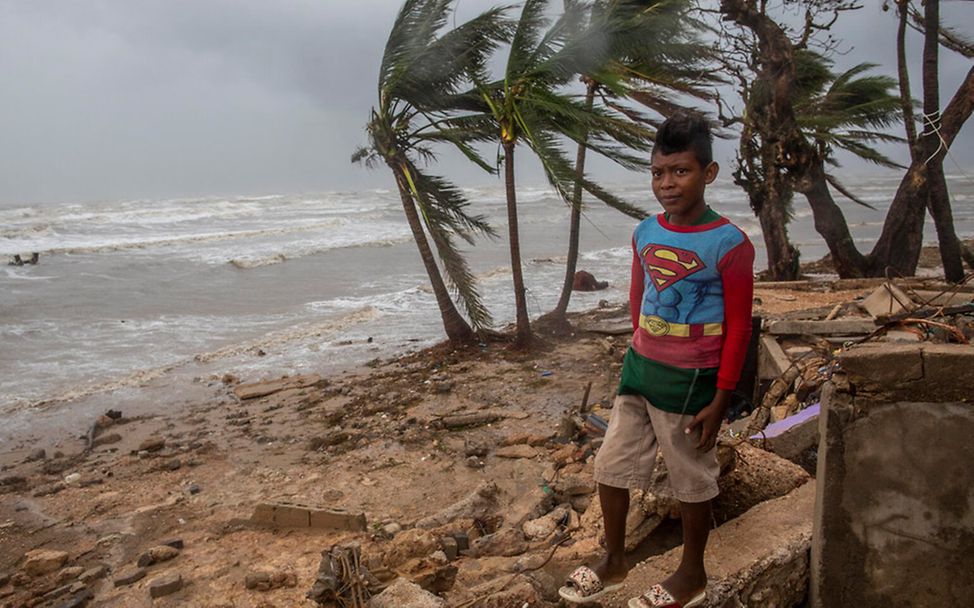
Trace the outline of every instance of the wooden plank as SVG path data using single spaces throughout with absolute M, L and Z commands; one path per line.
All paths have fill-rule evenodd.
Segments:
M 772 322 L 768 328 L 768 332 L 773 335 L 859 335 L 868 334 L 875 330 L 877 326 L 872 320 L 843 319 L 828 321 L 795 321 L 785 320 Z

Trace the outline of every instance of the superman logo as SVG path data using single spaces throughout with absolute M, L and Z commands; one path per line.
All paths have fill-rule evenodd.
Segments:
M 648 273 L 659 293 L 679 281 L 705 268 L 704 264 L 696 253 L 678 248 L 652 244 L 643 249 L 642 255 L 645 262 Z

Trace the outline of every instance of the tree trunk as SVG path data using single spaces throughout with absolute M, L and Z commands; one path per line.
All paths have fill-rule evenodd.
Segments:
M 869 276 L 884 276 L 887 267 L 907 276 L 914 275 L 922 244 L 922 230 L 926 199 L 925 191 L 927 178 L 923 163 L 925 157 L 914 161 L 901 182 L 888 211 L 881 235 L 868 257 Z M 974 110 L 974 67 L 972 67 L 942 114 L 939 131 L 947 150 Z
M 799 185 L 799 189 L 805 196 L 813 213 L 815 229 L 827 243 L 835 270 L 841 278 L 860 278 L 866 275 L 866 259 L 857 249 L 843 213 L 834 200 L 828 187 L 824 166 L 818 165 L 808 172 Z
M 578 145 L 575 167 L 575 173 L 578 179 L 574 186 L 571 204 L 569 243 L 566 266 L 565 278 L 559 300 L 555 308 L 552 312 L 552 317 L 559 320 L 566 320 L 566 315 L 573 289 L 574 277 L 576 271 L 579 250 L 582 191 L 581 179 L 584 175 L 586 156 L 586 147 L 583 143 Z M 587 87 L 585 102 L 586 111 L 592 111 L 597 84 L 590 82 Z
M 407 180 L 401 167 L 390 165 L 395 176 L 404 212 L 428 276 L 438 306 L 445 331 L 450 342 L 457 345 L 472 343 L 476 340 L 476 335 L 467 322 L 458 311 L 447 289 L 435 260 L 413 200 Z
M 764 203 L 758 213 L 768 257 L 768 279 L 774 281 L 788 281 L 797 280 L 800 274 L 799 257 L 799 252 L 790 242 L 787 231 L 787 217 L 785 211 L 784 193 L 773 186 L 769 186 Z
M 955 233 L 947 186 L 943 171 L 943 161 L 945 150 L 939 134 L 940 118 L 939 83 L 939 0 L 926 0 L 925 5 L 924 23 L 925 33 L 923 65 L 924 117 L 923 146 L 927 175 L 927 207 L 936 226 L 940 252 L 946 280 L 950 282 L 960 282 L 964 277 L 964 273 L 959 241 Z
M 906 59 L 905 40 L 910 0 L 896 0 L 899 13 L 899 17 L 897 33 L 897 60 L 899 92 L 905 130 L 911 157 L 914 161 L 918 155 L 916 150 L 917 140 L 912 98 L 910 90 L 909 70 Z
M 532 339 L 532 333 L 526 303 L 526 296 L 523 278 L 519 244 L 514 162 L 515 142 L 504 142 L 505 179 L 511 262 L 512 273 L 515 293 L 516 317 L 516 327 L 515 346 L 519 348 L 526 348 L 530 346 Z

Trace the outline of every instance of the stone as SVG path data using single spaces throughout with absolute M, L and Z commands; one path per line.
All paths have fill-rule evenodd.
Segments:
M 78 577 L 81 582 L 88 583 L 98 580 L 105 576 L 109 570 L 105 564 L 98 564 L 82 572 Z
M 473 541 L 469 551 L 471 555 L 476 557 L 491 556 L 511 557 L 523 554 L 528 549 L 528 545 L 521 530 L 506 527 L 494 533 L 484 536 Z
M 419 528 L 413 528 L 404 531 L 399 534 L 390 542 L 383 552 L 383 562 L 387 567 L 394 568 L 412 559 L 426 556 L 440 548 L 440 542 L 430 531 Z
M 770 323 L 768 327 L 768 332 L 773 335 L 861 335 L 868 334 L 876 329 L 876 325 L 872 320 L 852 319 L 840 319 L 829 321 L 819 321 L 781 320 Z
M 144 440 L 138 447 L 138 451 L 153 452 L 162 450 L 166 444 L 165 438 L 159 437 L 151 437 Z
M 26 458 L 24 462 L 34 462 L 46 459 L 46 451 L 42 448 L 37 448 L 32 450 Z
M 92 443 L 92 447 L 98 447 L 104 445 L 112 444 L 120 442 L 122 440 L 122 436 L 118 433 L 108 433 L 106 434 L 97 436 Z
M 60 582 L 72 581 L 78 578 L 86 570 L 82 567 L 78 566 L 73 566 L 69 567 L 65 567 L 58 572 L 57 579 Z
M 527 521 L 523 524 L 522 529 L 525 537 L 529 540 L 544 540 L 554 533 L 558 528 L 560 523 L 568 517 L 570 509 L 569 505 L 562 505 L 543 517 Z
M 573 290 L 583 292 L 599 291 L 608 288 L 608 282 L 604 281 L 599 281 L 588 271 L 580 270 L 575 273 L 573 280 Z
M 33 491 L 32 496 L 37 497 L 52 496 L 66 489 L 67 487 L 63 481 L 60 481 L 38 487 Z
M 419 520 L 415 525 L 420 528 L 434 528 L 460 518 L 482 519 L 487 517 L 497 505 L 498 486 L 492 481 L 486 481 L 465 497 L 456 503 L 437 513 Z
M 168 461 L 167 461 L 165 465 L 165 469 L 171 471 L 175 471 L 181 468 L 182 464 L 181 460 L 178 458 L 174 458 Z
M 184 541 L 180 538 L 170 538 L 159 542 L 158 545 L 172 547 L 176 549 L 180 550 L 184 549 Z
M 403 578 L 399 578 L 395 581 L 381 593 L 373 597 L 368 604 L 368 608 L 448 608 L 448 602 L 430 593 L 419 586 Z
M 523 459 L 529 459 L 537 457 L 540 453 L 538 449 L 528 445 L 520 444 L 522 445 L 515 445 L 502 447 L 495 451 L 495 455 L 502 458 Z
M 22 569 L 28 576 L 35 577 L 40 576 L 54 572 L 62 568 L 68 560 L 69 555 L 66 551 L 38 549 L 28 552 L 24 557 L 24 562 Z
M 57 608 L 81 608 L 87 604 L 94 596 L 94 592 L 86 588 L 73 593 L 72 597 L 62 603 L 57 605 Z
M 130 585 L 140 580 L 146 576 L 146 569 L 134 566 L 127 566 L 117 573 L 113 580 L 114 587 L 118 587 Z
M 158 545 L 151 548 L 140 556 L 137 563 L 138 566 L 144 568 L 159 563 L 173 559 L 179 555 L 180 551 L 173 547 L 166 545 Z
M 78 485 L 81 481 L 81 477 L 80 473 L 72 473 L 64 477 L 64 480 L 63 480 L 66 486 Z
M 242 384 L 235 387 L 233 391 L 235 396 L 242 401 L 267 396 L 286 389 L 303 388 L 315 385 L 321 382 L 321 377 L 316 374 L 305 375 L 247 384 Z
M 440 539 L 442 550 L 447 560 L 452 561 L 456 560 L 459 554 L 459 547 L 456 539 L 452 537 L 445 537 Z
M 504 511 L 504 523 L 509 526 L 520 527 L 527 521 L 543 516 L 553 508 L 555 500 L 554 494 L 536 486 L 518 496 L 510 506 Z
M 464 455 L 470 457 L 484 457 L 490 452 L 490 446 L 485 440 L 471 439 L 467 438 L 464 442 Z
M 149 582 L 149 593 L 152 598 L 158 598 L 170 595 L 182 589 L 183 585 L 183 581 L 181 575 L 177 574 L 172 574 L 159 577 Z
M 396 522 L 391 522 L 386 524 L 382 528 L 382 532 L 385 537 L 389 538 L 393 538 L 402 530 L 402 526 Z
M 188 491 L 190 495 L 195 495 L 200 493 L 201 489 L 199 485 L 195 483 L 192 483 L 187 486 L 187 491 Z
M 916 305 L 910 297 L 892 283 L 885 283 L 876 289 L 860 303 L 860 306 L 874 318 L 895 315 L 915 309 Z

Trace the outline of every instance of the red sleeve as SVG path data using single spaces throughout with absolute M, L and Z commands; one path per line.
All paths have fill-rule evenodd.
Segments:
M 639 254 L 636 250 L 635 238 L 633 240 L 632 246 L 633 250 L 633 259 L 631 273 L 631 278 L 629 299 L 631 318 L 634 332 L 638 329 L 644 288 L 644 272 Z
M 722 282 L 724 307 L 724 334 L 717 383 L 717 389 L 733 390 L 737 385 L 748 349 L 752 327 L 753 274 L 754 248 L 746 236 L 744 241 L 726 254 L 718 264 Z

